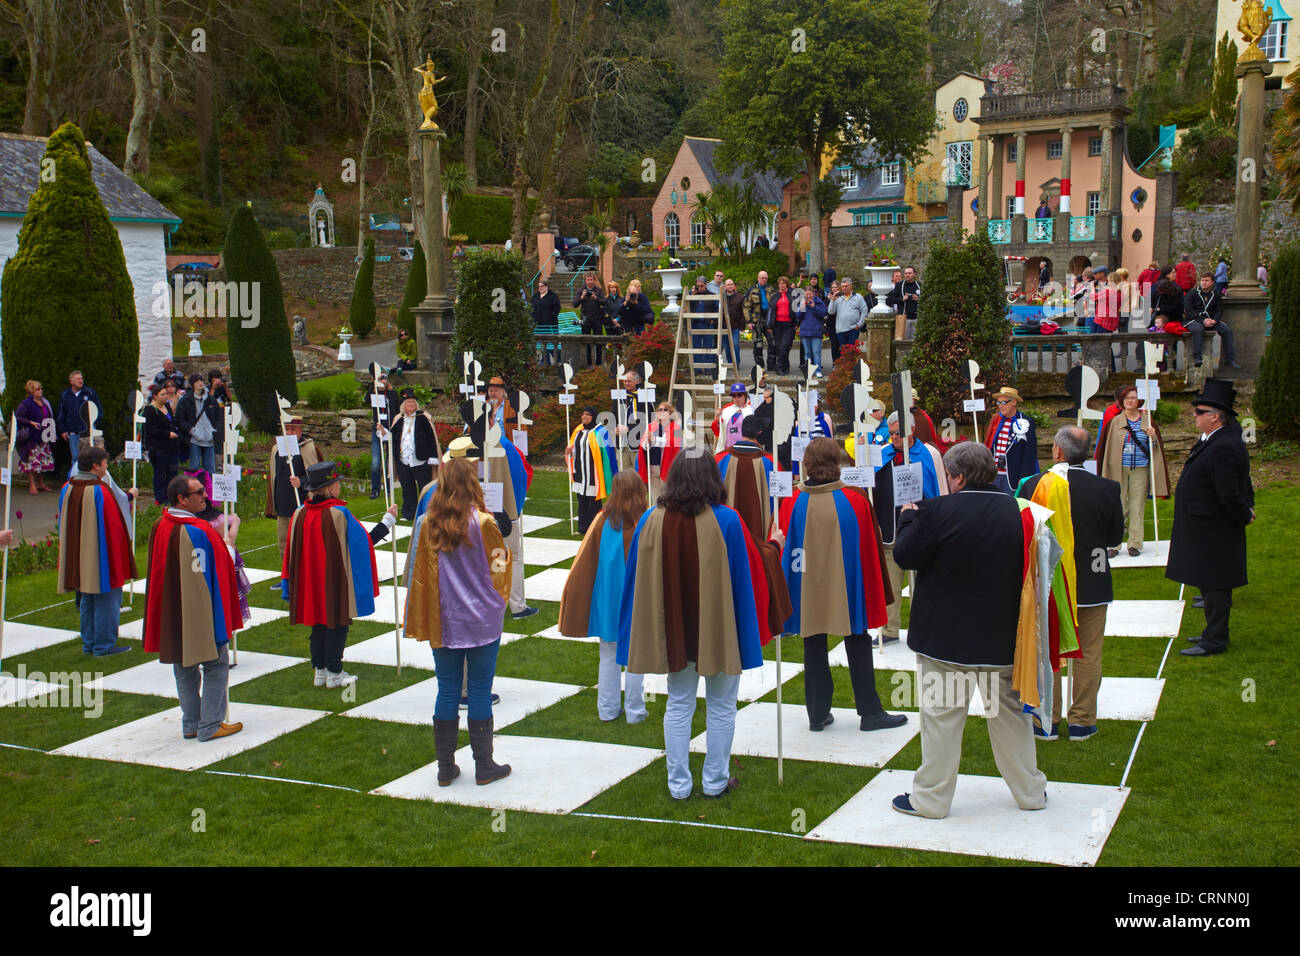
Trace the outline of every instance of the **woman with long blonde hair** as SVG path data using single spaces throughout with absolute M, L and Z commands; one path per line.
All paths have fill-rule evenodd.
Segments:
M 624 711 L 620 710 L 620 667 L 616 659 L 619 621 L 627 556 L 637 525 L 647 508 L 645 483 L 635 471 L 622 471 L 615 476 L 601 512 L 592 523 L 583 540 L 563 590 L 558 626 L 561 634 L 570 637 L 599 637 L 600 658 L 597 689 L 597 710 L 599 719 L 608 722 L 615 720 L 625 711 L 628 724 L 639 723 L 646 718 L 642 677 L 629 671 L 626 678 Z
M 493 722 L 491 692 L 511 578 L 511 554 L 494 517 L 487 513 L 475 463 L 466 457 L 451 457 L 454 449 L 446 455 L 424 516 L 415 526 L 409 554 L 411 570 L 405 617 L 407 636 L 431 644 L 439 686 L 434 711 L 435 744 L 439 786 L 447 786 L 460 774 L 454 758 L 459 730 L 459 708 L 463 673 L 467 678 L 468 725 L 478 784 L 487 784 L 510 774 L 510 766 L 493 763 Z

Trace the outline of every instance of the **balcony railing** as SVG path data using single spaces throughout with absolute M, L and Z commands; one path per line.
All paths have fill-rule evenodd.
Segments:
M 988 230 L 988 237 L 990 242 L 996 244 L 1011 243 L 1011 222 L 1008 218 L 1004 220 L 989 220 L 987 224 Z
M 1064 113 L 1084 112 L 1125 107 L 1126 95 L 1123 90 L 1113 86 L 1103 85 L 1099 86 L 1016 94 L 987 94 L 981 98 L 981 119 L 1023 116 L 1058 115 Z
M 1027 220 L 1027 238 L 1029 242 L 1052 242 L 1054 233 L 1054 220 L 1050 218 L 1036 218 Z
M 1096 224 L 1094 215 L 1083 217 L 1071 217 L 1069 235 L 1070 241 L 1090 241 L 1095 240 Z

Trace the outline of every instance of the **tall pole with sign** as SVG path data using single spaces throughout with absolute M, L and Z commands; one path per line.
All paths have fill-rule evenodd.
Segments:
M 789 397 L 778 388 L 773 386 L 773 452 L 774 474 L 779 473 L 779 446 L 789 438 L 795 422 L 795 410 Z M 778 783 L 783 785 L 783 718 L 782 695 L 782 636 L 778 632 L 776 636 L 777 735 L 777 757 Z M 794 493 L 789 482 L 781 481 L 781 489 L 788 495 Z M 772 512 L 775 517 L 777 513 L 774 494 Z
M 563 388 L 558 397 L 559 402 L 564 408 L 566 423 L 565 430 L 566 444 L 572 433 L 570 412 L 574 401 L 574 393 L 578 387 L 573 384 L 573 366 L 569 363 L 564 363 L 562 367 L 564 380 Z M 569 507 L 569 518 L 570 536 L 575 533 L 576 518 L 574 513 L 572 480 L 570 476 L 566 481 L 567 489 L 567 499 Z
M 1143 342 L 1145 376 L 1144 402 L 1146 426 L 1152 428 L 1152 409 L 1158 401 L 1159 393 L 1158 379 L 1159 363 L 1163 358 L 1164 346 L 1149 342 Z M 1154 473 L 1155 442 L 1153 436 L 1149 441 L 1149 472 L 1154 536 L 1155 542 L 1159 543 L 1158 513 Z

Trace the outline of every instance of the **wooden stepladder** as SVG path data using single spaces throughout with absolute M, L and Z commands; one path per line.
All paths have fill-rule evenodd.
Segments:
M 731 341 L 730 323 L 722 293 L 687 293 L 682 296 L 668 395 L 676 396 L 680 390 L 690 392 L 696 412 L 706 407 L 707 401 L 698 400 L 701 395 L 713 394 L 713 418 L 720 412 L 726 391 L 727 369 L 722 356 L 722 341 Z M 697 366 L 697 356 L 710 356 L 717 364 L 716 380 L 704 380 L 707 376 Z M 695 434 L 696 422 L 683 421 L 682 425 L 688 436 Z M 692 321 L 701 321 L 714 324 L 712 328 L 692 329 Z M 705 348 L 695 348 L 693 337 L 705 339 Z M 702 422 L 706 430 L 714 418 Z

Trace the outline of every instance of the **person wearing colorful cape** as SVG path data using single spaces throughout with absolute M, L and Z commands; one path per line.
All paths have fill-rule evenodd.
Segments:
M 754 414 L 755 409 L 750 401 L 746 386 L 740 382 L 735 382 L 730 387 L 731 402 L 720 410 L 719 414 L 711 424 L 711 429 L 716 438 L 715 453 L 720 453 L 742 437 L 741 427 L 743 420 Z
M 183 475 L 172 479 L 167 488 L 168 508 L 150 531 L 148 546 L 148 583 L 143 622 L 144 651 L 159 654 L 160 663 L 172 664 L 182 716 L 182 737 L 204 741 L 229 736 L 242 730 L 242 723 L 225 723 L 229 665 L 229 646 L 234 631 L 244 627 L 237 573 L 230 549 L 211 525 L 197 516 L 207 506 L 206 494 L 198 479 Z
M 878 534 L 867 499 L 859 493 L 846 488 L 840 478 L 840 447 L 831 437 L 814 439 L 806 448 L 799 496 L 791 508 L 781 564 L 793 609 L 781 629 L 803 637 L 805 692 L 810 731 L 820 731 L 834 722 L 831 710 L 834 689 L 828 657 L 828 634 L 843 635 L 861 731 L 883 730 L 906 723 L 906 715 L 886 713 L 876 691 L 869 628 L 884 625 L 887 615 L 882 570 L 879 563 Z
M 984 444 L 993 454 L 998 468 L 996 486 L 1010 495 L 1024 478 L 1039 472 L 1037 457 L 1037 437 L 1033 421 L 1018 410 L 1022 400 L 1017 390 L 1010 387 L 1004 387 L 992 396 L 998 413 L 991 417 L 986 431 Z
M 1225 653 L 1229 645 L 1229 619 L 1233 589 L 1247 585 L 1246 526 L 1255 521 L 1254 498 L 1248 455 L 1233 407 L 1237 393 L 1229 380 L 1208 378 L 1192 405 L 1193 420 L 1202 435 L 1188 455 L 1175 490 L 1173 525 L 1165 577 L 1201 590 L 1206 623 L 1202 634 L 1188 639 L 1193 646 L 1180 650 L 1180 655 L 1196 657 Z
M 889 577 L 891 598 L 888 604 L 887 619 L 882 636 L 882 643 L 893 643 L 899 639 L 901 624 L 901 604 L 904 573 L 893 557 L 898 517 L 902 506 L 894 502 L 893 477 L 894 466 L 903 466 L 903 441 L 899 433 L 898 414 L 890 413 L 885 422 L 891 444 L 882 451 L 882 463 L 876 470 L 873 500 L 874 509 L 882 540 L 885 559 L 884 566 Z M 908 449 L 908 461 L 921 464 L 923 498 L 935 498 L 949 493 L 946 473 L 937 449 L 920 441 L 914 430 Z
M 712 456 L 687 452 L 677 458 L 658 506 L 641 517 L 629 549 L 619 619 L 618 663 L 639 674 L 667 674 L 668 694 L 664 722 L 668 790 L 675 799 L 688 799 L 694 786 L 689 764 L 691 725 L 700 677 L 705 679 L 707 716 L 706 749 L 702 781 L 704 795 L 716 798 L 736 786 L 729 767 L 741 670 L 763 666 L 762 647 L 771 637 L 767 624 L 767 594 L 759 552 L 738 513 L 723 505 L 723 484 Z
M 610 723 L 625 713 L 628 724 L 640 723 L 646 719 L 642 674 L 626 671 L 626 688 L 620 686 L 622 671 L 617 661 L 619 615 L 627 558 L 637 523 L 646 510 L 646 487 L 636 473 L 625 471 L 614 476 L 611 492 L 583 540 L 565 583 L 560 604 L 558 630 L 566 637 L 598 637 L 600 656 L 597 687 L 597 713 L 600 720 Z
M 1046 807 L 1046 776 L 1037 769 L 1032 725 L 1012 684 L 1024 593 L 1034 564 L 1035 525 L 1032 511 L 993 486 L 998 472 L 991 451 L 971 441 L 955 444 L 942 459 L 953 494 L 903 505 L 894 553 L 900 567 L 917 571 L 907 644 L 917 655 L 917 678 L 920 695 L 921 763 L 914 776 L 913 791 L 895 796 L 892 807 L 901 813 L 942 819 L 951 809 L 960 764 L 962 736 L 974 687 L 992 706 L 985 719 L 997 768 L 1021 810 L 1037 810 Z M 954 608 L 965 612 L 955 623 Z
M 724 503 L 737 511 L 758 548 L 764 567 L 764 575 L 769 595 L 768 628 L 772 634 L 782 633 L 786 622 L 793 610 L 781 564 L 781 548 L 767 541 L 774 517 L 771 508 L 770 477 L 775 465 L 758 442 L 763 425 L 751 415 L 742 424 L 743 437 L 726 451 L 716 456 L 724 487 Z
M 669 401 L 665 400 L 658 403 L 655 419 L 643 433 L 637 459 L 637 472 L 649 487 L 652 495 L 656 499 L 661 493 L 673 461 L 682 448 L 682 432 L 675 415 L 675 410 Z
M 408 587 L 404 619 L 407 636 L 430 644 L 439 685 L 433 714 L 438 785 L 447 787 L 459 774 L 454 757 L 457 745 L 462 682 L 466 683 L 469 734 L 477 784 L 485 785 L 510 774 L 511 767 L 493 762 L 493 718 L 491 690 L 510 587 L 512 558 L 497 521 L 486 510 L 475 463 L 463 455 L 444 460 L 437 483 L 428 486 L 427 510 L 415 523 L 406 571 Z M 470 444 L 467 438 L 457 438 L 448 456 Z
M 377 525 L 367 532 L 338 496 L 341 483 L 335 461 L 324 461 L 311 466 L 307 471 L 305 485 L 310 496 L 306 503 L 292 514 L 281 574 L 281 592 L 290 605 L 290 624 L 309 626 L 314 686 L 340 687 L 355 683 L 357 678 L 343 671 L 342 660 L 349 626 L 354 618 L 373 615 L 380 586 L 373 545 L 385 539 L 395 524 L 396 506 L 391 506 Z
M 1101 663 L 1107 607 L 1114 597 L 1107 548 L 1123 534 L 1124 515 L 1118 482 L 1091 474 L 1083 467 L 1089 437 L 1085 429 L 1072 425 L 1059 428 L 1053 444 L 1053 467 L 1046 473 L 1025 479 L 1017 495 L 1052 508 L 1061 506 L 1059 483 L 1063 464 L 1068 490 L 1064 517 L 1059 510 L 1050 521 L 1064 552 L 1053 582 L 1053 596 L 1057 597 L 1058 576 L 1063 583 L 1073 569 L 1076 585 L 1078 659 L 1072 675 L 1073 700 L 1067 715 L 1069 740 L 1083 740 L 1097 733 L 1097 698 L 1102 676 Z M 1052 664 L 1055 674 L 1051 728 L 1044 728 L 1041 714 L 1034 714 L 1034 733 L 1038 740 L 1056 740 L 1063 706 L 1059 659 Z M 1048 620 L 1064 619 L 1060 602 L 1055 604 Z M 1053 635 L 1059 642 L 1060 627 L 1058 622 Z M 1067 546 L 1068 537 L 1073 539 L 1072 549 Z
M 607 496 L 617 466 L 608 429 L 596 423 L 598 411 L 594 406 L 587 406 L 582 411 L 579 424 L 572 432 L 565 452 L 572 489 L 579 499 L 579 532 L 585 535 L 600 508 L 600 501 Z
M 132 488 L 128 496 L 107 482 L 108 453 L 89 446 L 79 451 L 77 476 L 70 479 L 60 491 L 58 505 L 58 593 L 76 592 L 79 605 L 83 653 L 101 658 L 131 650 L 130 645 L 117 645 L 119 620 L 123 585 L 138 576 L 129 529 L 130 499 L 137 489 Z
M 1130 556 L 1136 556 L 1141 552 L 1144 541 L 1145 505 L 1154 481 L 1154 492 L 1157 497 L 1169 498 L 1168 469 L 1161 435 L 1154 423 L 1144 424 L 1141 409 L 1143 402 L 1133 384 L 1127 384 L 1116 389 L 1117 405 L 1107 409 L 1098 436 L 1095 452 L 1097 474 L 1119 482 L 1128 527 L 1127 546 Z M 1112 547 L 1108 556 L 1118 555 L 1118 547 Z
M 295 416 L 283 426 L 285 435 L 298 438 L 299 453 L 290 460 L 281 455 L 278 442 L 273 444 L 267 468 L 267 493 L 264 516 L 277 520 L 277 541 L 280 557 L 283 562 L 291 518 L 300 506 L 299 498 L 306 498 L 302 490 L 295 496 L 295 489 L 303 489 L 308 468 L 321 461 L 312 439 L 302 439 L 303 419 L 299 416 Z

